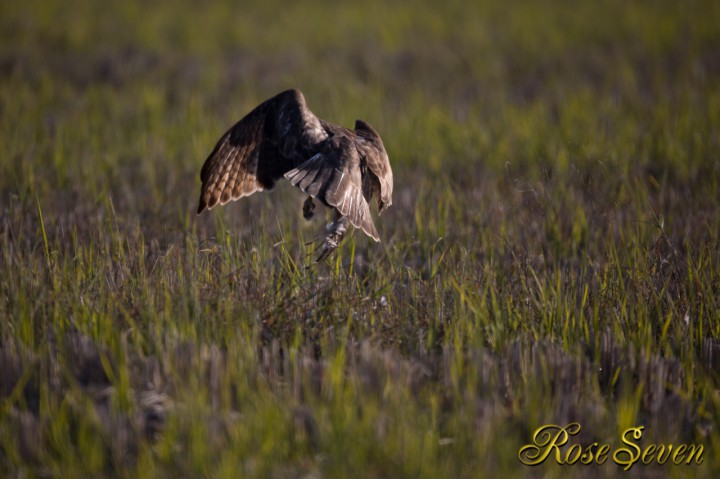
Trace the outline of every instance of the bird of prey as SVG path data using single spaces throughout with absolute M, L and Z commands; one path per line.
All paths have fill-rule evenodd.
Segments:
M 332 222 L 327 225 L 317 261 L 325 259 L 338 247 L 348 229 L 349 224 L 361 230 L 376 241 L 380 239 L 370 214 L 369 203 L 376 196 L 380 213 L 392 204 L 393 175 L 387 154 L 379 134 L 365 121 L 357 120 L 353 130 L 329 123 L 317 117 L 308 109 L 303 94 L 298 90 L 287 90 L 263 102 L 233 126 L 222 136 L 203 165 L 200 176 L 202 183 L 198 213 L 260 191 L 272 189 L 278 179 L 283 177 L 308 195 L 303 205 L 303 216 L 307 221 L 314 215 L 315 199 L 334 211 Z

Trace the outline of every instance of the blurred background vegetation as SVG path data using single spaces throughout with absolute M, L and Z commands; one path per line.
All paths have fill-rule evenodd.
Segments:
M 112 2 L 32 0 L 0 3 L 0 472 L 4 476 L 375 477 L 616 476 L 618 466 L 525 468 L 516 455 L 542 423 L 583 423 L 582 444 L 603 441 L 615 445 L 625 426 L 646 425 L 646 442 L 703 443 L 706 461 L 700 466 L 636 466 L 632 471 L 649 476 L 716 477 L 720 470 L 719 394 L 720 320 L 720 3 L 711 1 L 493 2 L 277 2 Z M 317 116 L 349 127 L 360 117 L 381 132 L 393 166 L 396 183 L 393 208 L 375 221 L 384 243 L 377 245 L 356 233 L 327 265 L 309 265 L 307 245 L 322 227 L 299 219 L 302 197 L 286 185 L 196 217 L 200 166 L 222 133 L 259 102 L 287 88 L 300 88 Z

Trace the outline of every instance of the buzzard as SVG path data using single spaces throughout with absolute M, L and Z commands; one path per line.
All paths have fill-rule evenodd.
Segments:
M 315 199 L 334 211 L 333 220 L 325 229 L 325 236 L 317 261 L 325 260 L 338 246 L 348 229 L 349 224 L 361 230 L 376 241 L 380 240 L 370 213 L 369 203 L 376 196 L 380 213 L 392 205 L 393 175 L 386 151 L 378 133 L 365 121 L 357 120 L 353 130 L 329 123 L 315 116 L 307 107 L 303 94 L 298 90 L 287 90 L 263 102 L 233 126 L 221 138 L 203 165 L 200 176 L 202 183 L 198 213 L 260 191 L 272 189 L 279 178 L 284 178 L 308 195 L 303 205 L 303 216 L 307 221 L 314 215 Z

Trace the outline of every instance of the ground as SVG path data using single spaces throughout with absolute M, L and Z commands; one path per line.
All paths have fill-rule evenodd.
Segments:
M 4 477 L 485 477 L 616 477 L 623 468 L 610 458 L 604 465 L 557 466 L 554 454 L 540 466 L 524 466 L 518 454 L 542 425 L 579 423 L 578 445 L 607 444 L 616 451 L 627 428 L 644 426 L 641 444 L 703 445 L 702 465 L 632 465 L 632 474 L 648 477 L 718 477 L 720 468 L 720 4 L 710 1 L 494 2 L 284 2 L 111 2 L 30 0 L 0 3 L 0 473 Z M 371 123 L 383 137 L 396 176 L 393 206 L 375 220 L 382 244 L 355 233 L 328 262 L 313 265 L 309 243 L 323 230 L 322 211 L 310 223 L 301 218 L 303 195 L 288 184 L 196 217 L 200 167 L 222 133 L 259 102 L 287 88 L 300 88 L 317 116 L 350 127 L 358 117 Z

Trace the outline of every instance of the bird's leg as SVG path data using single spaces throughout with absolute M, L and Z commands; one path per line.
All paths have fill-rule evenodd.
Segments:
M 303 216 L 306 220 L 310 220 L 314 215 L 315 205 L 312 196 L 308 196 L 306 200 L 304 201 L 303 206 Z
M 335 210 L 333 221 L 326 226 L 326 235 L 319 255 L 316 261 L 319 262 L 328 257 L 332 252 L 336 250 L 347 232 L 349 225 L 347 217 L 341 215 L 339 211 Z

